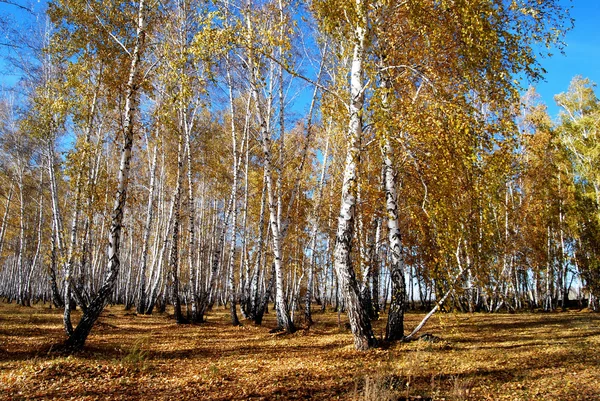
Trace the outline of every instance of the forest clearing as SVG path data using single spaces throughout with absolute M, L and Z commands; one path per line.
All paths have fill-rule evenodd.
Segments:
M 597 37 L 596 0 L 449 0 L 110 0 L 0 0 L 0 71 L 13 73 L 0 84 L 0 300 L 0 399 L 170 399 L 525 400 L 600 400 L 600 314 L 600 280 L 600 102 L 593 76 L 569 69 L 570 82 L 557 80 L 552 99 L 535 88 L 546 77 L 545 60 L 580 43 L 570 37 L 578 15 L 594 22 L 588 37 Z
M 208 314 L 206 323 L 199 325 L 176 325 L 171 313 L 145 316 L 124 311 L 122 306 L 109 307 L 103 313 L 87 341 L 84 351 L 67 357 L 48 350 L 64 340 L 61 311 L 37 305 L 31 308 L 0 303 L 0 399 L 112 399 L 228 400 L 233 399 L 269 400 L 273 399 L 416 400 L 600 400 L 597 383 L 600 376 L 600 315 L 579 310 L 552 313 L 484 314 L 441 313 L 434 316 L 424 330 L 434 336 L 434 342 L 421 340 L 384 346 L 363 353 L 354 349 L 345 314 L 341 314 L 341 326 L 336 312 L 313 312 L 314 326 L 292 334 L 271 334 L 269 329 L 276 325 L 274 312 L 267 314 L 263 326 L 256 326 L 251 323 L 236 327 L 230 325 L 227 311 L 219 308 Z M 408 313 L 406 317 L 407 328 L 413 326 L 423 317 L 419 313 Z M 373 323 L 378 338 L 384 330 L 385 318 Z

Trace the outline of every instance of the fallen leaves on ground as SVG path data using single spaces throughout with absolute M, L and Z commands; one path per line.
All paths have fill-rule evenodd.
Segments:
M 209 314 L 207 323 L 199 325 L 177 325 L 169 315 L 137 316 L 118 306 L 107 308 L 92 332 L 83 352 L 66 357 L 51 350 L 64 339 L 61 311 L 40 305 L 30 308 L 1 303 L 0 308 L 0 399 L 57 399 L 97 400 L 151 399 L 174 400 L 198 399 L 205 400 L 343 399 L 354 400 L 466 400 L 600 400 L 600 391 L 597 386 L 600 375 L 600 315 L 577 312 L 521 314 L 437 314 L 424 329 L 437 340 L 395 344 L 365 352 L 354 351 L 352 337 L 343 320 L 339 326 L 336 313 L 314 313 L 314 326 L 291 335 L 275 335 L 268 333 L 275 325 L 273 313 L 267 315 L 263 326 L 257 327 L 246 321 L 242 327 L 231 327 L 226 310 L 217 309 Z M 423 315 L 409 313 L 406 327 L 414 326 Z M 374 323 L 375 333 L 384 333 L 386 316 Z

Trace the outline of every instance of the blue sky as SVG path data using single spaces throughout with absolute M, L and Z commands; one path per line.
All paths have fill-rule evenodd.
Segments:
M 567 91 L 570 81 L 574 76 L 579 75 L 589 78 L 596 83 L 600 85 L 600 0 L 573 0 L 571 14 L 575 21 L 574 29 L 566 34 L 566 40 L 565 56 L 557 52 L 553 57 L 540 60 L 542 65 L 547 71 L 545 82 L 540 82 L 534 85 L 547 105 L 551 116 L 556 117 L 559 110 L 555 103 L 553 98 L 555 94 Z M 568 5 L 570 1 L 562 0 L 563 4 Z

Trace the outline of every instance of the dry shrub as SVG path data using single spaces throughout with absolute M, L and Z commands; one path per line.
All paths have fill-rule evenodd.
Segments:
M 388 374 L 377 373 L 377 374 L 365 377 L 363 382 L 362 389 L 359 390 L 358 385 L 355 390 L 354 401 L 394 401 L 398 400 L 400 393 L 396 387 L 399 380 Z
M 471 399 L 471 390 L 474 385 L 473 378 L 462 378 L 459 376 L 455 376 L 453 382 L 453 386 L 450 394 L 453 400 L 458 401 L 465 401 Z

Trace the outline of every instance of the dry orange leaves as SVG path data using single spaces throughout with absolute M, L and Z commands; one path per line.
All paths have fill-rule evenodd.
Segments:
M 244 399 L 259 400 L 286 399 L 410 400 L 425 399 L 450 400 L 600 400 L 598 381 L 600 377 L 600 315 L 581 312 L 569 312 L 550 314 L 486 315 L 438 314 L 426 329 L 436 341 L 421 341 L 384 347 L 363 353 L 354 350 L 351 335 L 345 328 L 343 319 L 340 327 L 335 313 L 314 314 L 316 325 L 291 335 L 276 335 L 268 332 L 275 325 L 272 314 L 268 315 L 264 326 L 256 327 L 249 323 L 241 327 L 230 327 L 227 312 L 219 309 L 211 313 L 207 324 L 178 326 L 167 315 L 139 316 L 124 312 L 121 307 L 108 308 L 90 336 L 84 352 L 67 356 L 51 351 L 51 347 L 63 339 L 60 311 L 40 306 L 25 308 L 0 303 L 0 399 L 66 399 L 89 400 L 99 399 L 226 400 Z M 408 326 L 414 325 L 422 315 L 408 314 Z M 374 323 L 376 332 L 383 333 L 385 323 L 384 319 Z

